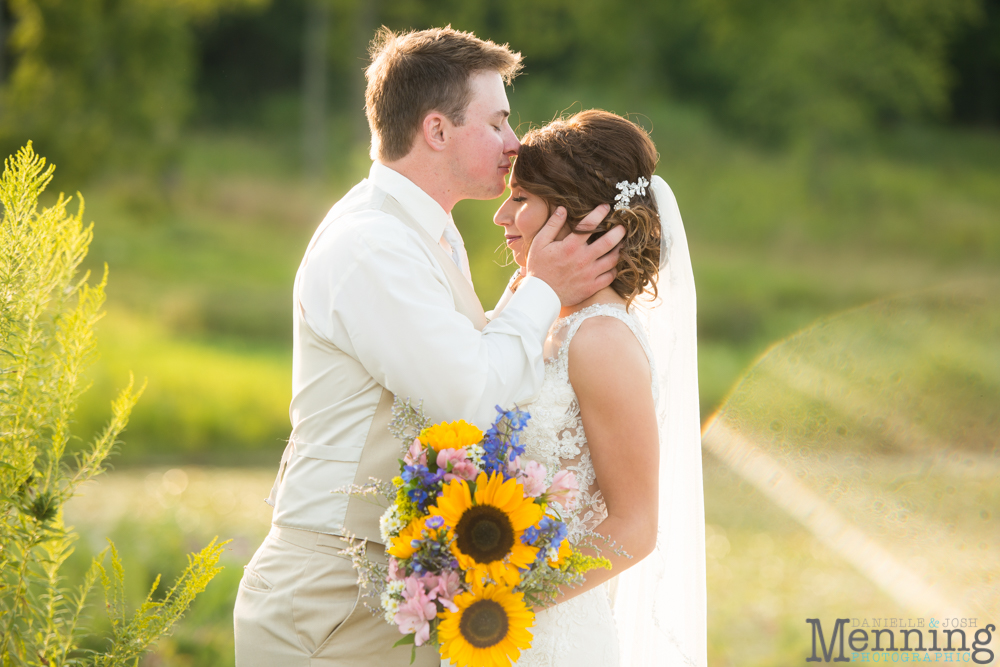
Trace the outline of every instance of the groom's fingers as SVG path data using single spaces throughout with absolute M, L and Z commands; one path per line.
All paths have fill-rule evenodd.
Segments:
M 620 256 L 620 249 L 615 246 L 612 250 L 601 256 L 594 261 L 596 273 L 603 273 L 613 269 L 618 263 Z
M 607 205 L 600 205 L 586 217 L 585 221 L 591 228 L 587 231 L 577 226 L 577 234 L 571 234 L 561 241 L 554 241 L 566 222 L 566 212 L 563 207 L 557 208 L 531 242 L 526 265 L 526 275 L 541 279 L 555 292 L 564 307 L 580 303 L 611 283 L 617 275 L 616 267 L 620 254 L 618 246 L 625 235 L 625 228 L 621 225 L 615 226 L 590 243 L 593 227 L 603 221 L 610 209 Z
M 625 236 L 626 232 L 624 225 L 616 225 L 590 244 L 589 249 L 592 257 L 601 257 L 613 251 Z
M 559 205 L 542 228 L 538 232 L 533 239 L 532 246 L 537 244 L 540 248 L 552 243 L 558 233 L 565 223 L 566 219 L 566 209 Z
M 611 209 L 610 205 L 606 204 L 600 204 L 578 223 L 575 230 L 577 233 L 584 232 L 592 232 L 607 216 Z
M 616 268 L 612 268 L 611 270 L 599 275 L 595 281 L 595 287 L 599 290 L 610 285 L 616 278 L 618 272 Z

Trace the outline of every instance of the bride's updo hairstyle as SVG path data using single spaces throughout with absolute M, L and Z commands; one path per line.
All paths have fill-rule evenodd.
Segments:
M 650 181 L 658 161 L 655 146 L 645 131 L 627 119 L 603 110 L 586 110 L 529 132 L 524 136 L 514 167 L 517 186 L 546 201 L 550 216 L 557 206 L 566 207 L 567 223 L 574 232 L 578 223 L 599 204 L 608 203 L 614 206 L 620 182 L 636 183 L 640 177 Z M 626 228 L 626 235 L 621 242 L 617 276 L 610 286 L 630 305 L 634 298 L 647 291 L 656 297 L 656 280 L 660 259 L 660 220 L 649 186 L 644 195 L 633 195 L 627 209 L 612 210 L 595 231 L 602 232 L 620 224 Z

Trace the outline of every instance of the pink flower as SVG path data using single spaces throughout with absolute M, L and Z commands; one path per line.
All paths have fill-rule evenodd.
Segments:
M 460 584 L 460 579 L 458 573 L 454 571 L 448 571 L 440 575 L 427 575 L 423 578 L 425 586 L 428 590 L 429 599 L 435 599 L 452 612 L 456 612 L 459 610 L 452 600 L 455 595 L 461 591 Z
M 450 481 L 456 478 L 460 478 L 469 481 L 474 481 L 480 472 L 472 462 L 468 461 L 463 461 L 454 465 L 451 473 L 446 473 L 444 476 L 445 481 Z
M 569 510 L 573 509 L 576 505 L 579 493 L 578 484 L 573 473 L 567 470 L 561 470 L 554 476 L 552 484 L 546 492 L 550 501 L 559 502 L 565 509 Z
M 456 449 L 446 449 L 442 450 L 438 453 L 437 460 L 438 467 L 447 471 L 444 477 L 445 482 L 449 482 L 456 478 L 460 478 L 469 481 L 474 480 L 480 471 L 467 459 L 468 455 L 465 448 L 458 448 Z
M 521 461 L 520 456 L 518 456 L 512 460 L 508 460 L 507 465 L 507 471 L 509 477 L 517 477 L 521 469 Z
M 519 480 L 523 485 L 525 495 L 531 497 L 537 497 L 545 491 L 545 480 L 547 473 L 546 467 L 542 464 L 531 459 L 523 468 L 519 476 Z
M 409 447 L 406 454 L 404 456 L 404 462 L 408 465 L 426 465 L 427 461 L 427 457 L 426 452 L 419 440 L 415 438 L 413 442 Z
M 399 566 L 399 562 L 396 558 L 390 557 L 388 560 L 388 574 L 390 579 L 395 580 L 399 580 L 403 579 L 403 574 Z
M 465 448 L 453 448 L 449 449 L 443 449 L 439 451 L 436 460 L 438 467 L 447 470 L 450 463 L 451 464 L 455 464 L 467 460 L 467 453 Z
M 403 593 L 404 601 L 399 605 L 398 610 L 394 617 L 394 621 L 402 634 L 415 633 L 415 645 L 420 646 L 429 639 L 430 628 L 429 624 L 437 615 L 437 606 L 428 595 L 422 581 L 416 577 L 412 576 L 406 579 Z

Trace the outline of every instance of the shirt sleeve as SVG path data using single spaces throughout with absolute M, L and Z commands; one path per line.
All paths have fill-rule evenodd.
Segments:
M 298 295 L 308 323 L 329 341 L 358 360 L 374 380 L 400 397 L 422 402 L 426 415 L 434 421 L 465 419 L 484 428 L 494 421 L 496 404 L 506 408 L 532 399 L 539 391 L 544 371 L 543 346 L 549 328 L 559 312 L 559 300 L 551 288 L 541 280 L 526 278 L 501 313 L 480 332 L 455 308 L 450 286 L 440 265 L 417 234 L 386 214 L 371 212 L 369 224 L 360 225 L 313 249 Z
M 517 269 L 512 276 L 499 300 L 493 310 L 485 312 L 487 319 L 491 320 L 498 316 L 501 313 L 513 296 L 514 292 L 511 288 L 514 282 L 520 274 L 521 269 Z

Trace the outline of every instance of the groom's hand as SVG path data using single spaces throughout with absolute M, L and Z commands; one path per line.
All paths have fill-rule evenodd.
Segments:
M 619 253 L 617 246 L 625 234 L 625 228 L 619 224 L 588 245 L 588 234 L 571 234 L 559 242 L 555 238 L 566 222 L 566 210 L 559 206 L 532 241 L 526 261 L 526 275 L 541 279 L 555 291 L 563 306 L 576 305 L 610 284 L 616 278 Z M 576 231 L 588 231 L 593 229 L 610 213 L 610 205 L 602 204 L 596 208 L 579 223 Z

